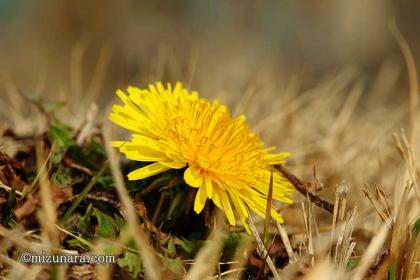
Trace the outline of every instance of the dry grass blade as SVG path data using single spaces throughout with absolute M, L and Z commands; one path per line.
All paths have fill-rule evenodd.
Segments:
M 60 231 L 70 236 L 71 236 L 90 248 L 95 248 L 94 244 L 86 240 L 75 234 L 74 234 L 58 225 L 56 225 L 56 228 Z
M 4 191 L 11 192 L 13 189 L 14 188 L 10 188 L 12 187 L 6 185 L 0 181 L 0 188 L 6 190 Z M 14 190 L 14 192 L 21 197 L 23 197 L 23 192 L 19 191 L 15 189 Z
M 389 202 L 384 193 L 376 184 L 376 194 L 378 195 L 374 195 L 370 189 L 369 185 L 364 185 L 363 189 L 362 190 L 371 203 L 382 220 L 384 222 L 390 219 L 391 217 L 391 210 Z
M 401 156 L 406 164 L 408 173 L 414 185 L 415 193 L 419 204 L 420 202 L 420 169 L 418 165 L 417 161 L 415 157 L 415 153 L 412 147 L 407 140 L 404 133 L 401 134 L 402 142 L 398 135 L 394 133 L 394 138 L 395 144 Z
M 346 209 L 347 201 L 347 186 L 345 185 L 340 185 L 337 189 L 335 195 L 335 201 L 334 208 L 332 225 L 331 234 L 331 252 L 336 252 L 338 251 L 334 249 L 334 243 L 337 247 L 337 245 L 334 239 L 336 238 L 336 229 L 338 224 L 342 222 L 343 222 L 344 214 Z M 336 253 L 335 253 L 334 258 L 335 260 L 336 258 Z
M 414 241 L 412 241 L 410 245 L 412 249 L 410 253 L 408 255 L 405 261 L 406 261 L 406 268 L 404 272 L 408 279 L 413 278 L 418 279 L 420 275 L 420 240 L 419 236 L 417 236 Z
M 106 280 L 110 280 L 112 277 L 112 273 L 113 267 L 109 265 L 99 265 L 95 266 L 96 274 L 97 279 Z M 108 244 L 104 241 L 103 240 L 99 241 L 94 252 L 97 255 L 105 255 L 106 253 L 107 247 L 109 248 Z
M 2 254 L 0 254 L 0 261 L 5 263 L 11 267 L 12 269 L 8 276 L 11 279 L 15 279 L 19 278 L 20 279 L 28 270 L 28 268 L 26 266 L 19 262 L 7 257 Z
M 89 85 L 87 91 L 86 95 L 88 98 L 88 104 L 92 104 L 92 100 L 97 100 L 98 95 L 101 93 L 101 87 L 103 86 L 106 72 L 108 70 L 108 66 L 110 61 L 112 52 L 112 48 L 109 43 L 105 43 L 100 50 L 98 60 Z
M 31 250 L 37 252 L 41 252 L 44 248 L 43 244 L 36 242 L 31 242 L 25 239 L 25 234 L 18 230 L 10 230 L 2 226 L 0 226 L 0 237 L 2 237 L 11 241 L 15 244 L 22 248 L 27 250 Z
M 312 231 L 313 233 L 312 226 L 312 217 L 313 219 L 311 208 L 311 204 L 308 197 L 308 201 L 307 205 L 308 211 L 306 210 L 305 201 L 301 201 L 302 210 L 305 226 L 305 231 L 308 243 L 307 245 L 308 251 L 308 256 L 310 260 L 310 266 L 314 266 L 315 262 L 315 258 L 314 245 Z
M 286 249 L 289 259 L 289 263 L 293 263 L 297 262 L 297 258 L 295 253 L 294 252 L 292 247 L 286 230 L 284 226 L 281 224 L 277 222 L 276 221 L 276 225 L 281 237 L 283 243 Z
M 54 202 L 51 189 L 51 185 L 48 178 L 48 170 L 45 168 L 46 166 L 45 162 L 47 162 L 44 152 L 44 144 L 43 140 L 39 140 L 41 141 L 36 142 L 36 146 L 37 166 L 39 174 L 39 182 L 41 195 L 42 207 L 41 211 L 37 213 L 38 215 L 38 220 L 41 225 L 43 238 L 47 248 L 46 252 L 54 252 L 59 246 L 59 236 L 55 226 L 57 220 L 57 216 Z M 64 279 L 64 277 L 66 268 L 65 264 L 60 266 L 53 266 L 53 273 L 57 279 Z M 32 272 L 25 274 L 30 277 L 34 277 Z
M 209 276 L 213 274 L 217 264 L 223 245 L 223 240 L 224 234 L 220 228 L 223 224 L 223 220 L 222 213 L 218 211 L 216 221 L 216 225 L 209 238 L 206 245 L 199 251 L 196 257 L 193 265 L 186 276 L 184 280 L 199 280 L 204 279 Z
M 394 37 L 400 48 L 402 54 L 404 58 L 407 69 L 409 81 L 409 85 L 410 109 L 409 107 L 410 115 L 410 143 L 414 149 L 415 145 L 414 136 L 416 132 L 418 108 L 418 95 L 419 93 L 417 67 L 416 69 L 415 59 L 408 43 L 399 29 L 395 21 L 396 20 L 391 20 L 388 25 L 391 33 Z
M 251 231 L 255 238 L 257 246 L 257 251 L 261 258 L 265 261 L 269 268 L 272 272 L 275 280 L 280 280 L 280 277 L 278 273 L 274 264 L 269 256 L 267 249 L 266 249 L 262 240 L 258 233 L 258 231 L 256 228 L 253 220 L 250 213 L 248 213 L 249 217 L 249 224 Z
M 98 106 L 94 103 L 92 103 L 87 112 L 85 121 L 81 127 L 77 136 L 77 140 L 76 141 L 78 145 L 81 145 L 90 134 L 92 134 L 95 127 L 95 124 L 96 118 L 98 114 Z
M 244 266 L 248 260 L 249 257 L 253 246 L 252 245 L 252 239 L 251 237 L 247 237 L 242 240 L 241 241 L 236 250 L 234 260 L 237 260 L 229 267 L 228 271 L 231 271 L 226 278 L 226 280 L 233 280 L 242 279 L 242 274 L 244 270 Z
M 339 255 L 339 267 L 344 270 L 346 266 L 356 244 L 355 242 L 351 242 L 351 240 L 354 228 L 356 224 L 356 220 L 358 212 L 356 206 L 351 213 L 348 213 L 345 225 L 342 232 L 339 237 L 339 238 L 341 245 L 341 251 Z
M 357 243 L 355 242 L 351 242 L 348 247 L 347 252 L 342 251 L 345 253 L 344 258 L 343 262 L 342 260 L 341 268 L 344 270 L 349 263 L 352 254 L 353 254 Z
M 375 258 L 386 239 L 388 235 L 390 227 L 390 219 L 383 224 L 377 234 L 373 238 L 370 243 L 362 257 L 359 264 L 355 269 L 352 278 L 354 280 L 361 280 L 364 276 L 368 270 L 370 265 L 374 262 Z
M 161 268 L 156 258 L 153 250 L 150 246 L 146 235 L 140 227 L 139 227 L 135 208 L 124 185 L 124 181 L 120 169 L 118 160 L 116 154 L 111 145 L 109 126 L 104 126 L 103 134 L 105 139 L 106 147 L 109 157 L 111 170 L 113 174 L 117 191 L 127 218 L 127 223 L 128 229 L 138 248 L 142 257 L 144 263 L 146 278 L 156 280 L 162 279 Z
M 341 279 L 346 279 L 335 268 L 333 264 L 331 264 L 327 259 L 317 265 L 309 272 L 301 279 L 309 280 L 314 279 L 332 280 Z
M 350 119 L 363 92 L 363 86 L 360 82 L 355 85 L 353 90 L 351 91 L 344 104 L 342 109 L 337 117 L 335 121 L 332 125 L 330 129 L 330 135 L 336 135 L 345 129 Z M 334 138 L 329 138 L 332 139 Z
M 36 144 L 37 166 L 39 175 L 39 181 L 41 194 L 42 206 L 42 213 L 39 217 L 39 220 L 43 227 L 43 233 L 46 233 L 53 246 L 58 246 L 58 238 L 55 227 L 56 219 L 56 213 L 55 206 L 53 202 L 52 192 L 50 188 L 50 184 L 48 178 L 47 172 L 45 169 L 45 164 L 44 145 L 43 141 L 38 141 Z
M 37 175 L 33 181 L 31 185 L 26 185 L 22 192 L 22 195 L 23 197 L 33 190 L 38 182 L 40 175 L 41 177 L 42 172 L 45 172 L 45 170 L 55 152 L 56 146 L 57 145 L 53 144 L 48 154 L 48 155 L 42 164 L 38 167 L 39 169 Z
M 396 270 L 392 272 L 396 279 L 407 279 L 411 277 L 403 277 L 407 272 L 412 264 L 407 262 L 407 258 L 411 253 L 416 251 L 416 247 L 412 247 L 414 242 L 410 242 L 410 240 L 413 236 L 411 232 L 411 228 L 409 224 L 407 212 L 407 203 L 409 194 L 411 190 L 412 185 L 407 184 L 404 189 L 397 211 L 394 225 L 392 229 L 392 234 L 390 247 L 391 267 L 395 265 Z
M 5 89 L 4 93 L 5 92 L 9 100 L 8 104 L 10 104 L 12 108 L 11 109 L 16 116 L 14 117 L 21 118 L 23 115 L 24 110 L 23 105 L 24 104 L 22 96 L 19 93 L 19 91 L 16 85 L 12 80 L 10 76 L 5 74 L 6 73 L 1 73 L 1 82 Z

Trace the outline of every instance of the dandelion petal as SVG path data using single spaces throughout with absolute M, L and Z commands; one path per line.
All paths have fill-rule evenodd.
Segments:
M 185 171 L 184 175 L 184 179 L 187 184 L 193 187 L 197 187 L 198 188 L 202 186 L 203 184 L 203 177 L 200 173 L 195 167 L 191 166 Z
M 232 208 L 227 194 L 226 191 L 222 190 L 219 192 L 222 204 L 223 207 L 229 222 L 231 225 L 235 225 L 236 223 Z
M 161 164 L 157 162 L 136 170 L 135 170 L 128 174 L 128 179 L 131 180 L 138 180 L 146 178 L 160 173 L 170 169 L 170 168 Z
M 204 187 L 200 187 L 196 195 L 195 201 L 194 204 L 194 210 L 197 214 L 201 212 L 205 205 L 207 198 L 206 188 L 203 186 Z
M 211 180 L 207 175 L 205 178 L 205 185 L 207 193 L 207 196 L 210 198 L 212 198 L 213 188 Z

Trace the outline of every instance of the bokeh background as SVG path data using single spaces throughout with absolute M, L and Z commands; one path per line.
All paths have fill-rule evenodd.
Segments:
M 310 85 L 346 67 L 355 66 L 368 78 L 377 73 L 381 65 L 391 60 L 399 67 L 401 56 L 397 46 L 388 29 L 388 22 L 394 19 L 410 44 L 416 57 L 420 46 L 418 9 L 420 5 L 414 0 L 390 1 L 381 0 L 365 1 L 361 0 L 271 1 L 210 1 L 176 0 L 141 1 L 128 0 L 116 1 L 81 1 L 51 0 L 23 1 L 1 0 L 0 5 L 0 53 L 1 71 L 24 91 L 41 88 L 46 92 L 57 91 L 75 81 L 83 86 L 74 90 L 86 93 L 99 62 L 102 66 L 100 97 L 112 94 L 114 88 L 130 83 L 141 84 L 153 81 L 157 78 L 171 80 L 180 79 L 192 87 L 207 85 L 213 91 L 225 91 L 223 94 L 241 96 L 236 92 L 230 92 L 231 88 L 240 88 L 243 84 L 265 72 L 274 72 L 277 80 L 283 83 L 295 75 L 304 75 L 303 84 Z M 74 72 L 81 71 L 78 78 Z
M 382 184 L 389 194 L 399 193 L 405 180 L 401 161 L 392 139 L 392 134 L 408 126 L 409 91 L 406 66 L 399 47 L 389 28 L 389 23 L 394 21 L 408 43 L 416 62 L 420 57 L 420 3 L 416 1 L 353 0 L 215 1 L 173 0 L 146 1 L 132 0 L 90 0 L 50 0 L 26 1 L 0 0 L 0 113 L 3 120 L 2 129 L 11 128 L 19 135 L 41 133 L 45 127 L 45 119 L 32 104 L 34 100 L 57 106 L 60 118 L 77 128 L 95 103 L 93 114 L 101 124 L 117 89 L 131 85 L 144 86 L 157 80 L 168 81 L 181 81 L 189 88 L 199 90 L 202 96 L 211 99 L 219 98 L 231 107 L 233 115 L 246 114 L 253 128 L 267 143 L 291 152 L 290 166 L 297 175 L 309 180 L 318 179 L 324 183 L 323 196 L 332 198 L 336 184 L 347 183 L 354 194 L 350 198 L 360 205 L 363 194 L 360 189 L 364 183 Z M 372 219 L 379 222 L 370 211 Z

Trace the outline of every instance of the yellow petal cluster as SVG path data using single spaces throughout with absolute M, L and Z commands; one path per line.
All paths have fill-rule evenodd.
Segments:
M 114 141 L 113 145 L 119 149 L 128 159 L 151 163 L 128 174 L 129 180 L 139 180 L 168 170 L 185 168 L 184 179 L 189 186 L 198 189 L 194 204 L 195 213 L 200 213 L 208 199 L 224 211 L 230 224 L 236 225 L 235 215 L 249 231 L 247 220 L 249 208 L 261 217 L 265 216 L 271 172 L 270 165 L 283 163 L 287 153 L 271 154 L 258 136 L 252 133 L 243 116 L 232 118 L 227 107 L 216 102 L 211 103 L 205 99 L 200 99 L 198 93 L 194 91 L 190 92 L 178 82 L 173 86 L 169 83 L 165 86 L 160 82 L 143 89 L 128 86 L 127 94 L 118 89 L 117 94 L 124 105 L 114 105 L 110 114 L 110 119 L 117 124 L 133 132 L 131 141 Z M 281 174 L 273 173 L 273 200 L 292 204 L 291 196 L 294 188 Z M 280 223 L 284 220 L 273 208 L 270 215 Z

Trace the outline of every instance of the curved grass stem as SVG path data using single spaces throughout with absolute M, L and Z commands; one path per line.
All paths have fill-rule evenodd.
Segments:
M 70 217 L 73 212 L 90 191 L 92 188 L 96 183 L 98 179 L 104 172 L 108 167 L 109 165 L 109 160 L 108 160 L 106 161 L 105 161 L 101 168 L 84 188 L 82 191 L 73 202 L 71 206 L 66 211 L 63 216 L 60 220 L 60 224 L 64 224 L 69 217 Z

